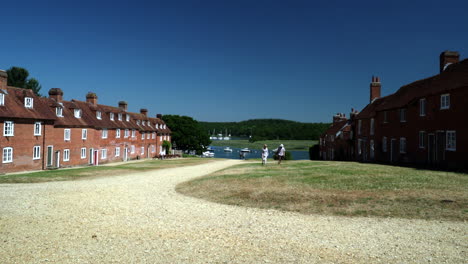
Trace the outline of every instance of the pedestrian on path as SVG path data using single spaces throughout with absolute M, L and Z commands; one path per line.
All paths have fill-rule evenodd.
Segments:
M 268 154 L 268 151 L 267 144 L 264 144 L 262 151 L 262 165 L 266 165 L 269 152 Z
M 276 154 L 277 152 L 278 160 L 278 164 L 281 164 L 281 162 L 284 158 L 286 150 L 287 149 L 285 149 L 283 144 L 280 144 L 279 149 L 278 147 Z

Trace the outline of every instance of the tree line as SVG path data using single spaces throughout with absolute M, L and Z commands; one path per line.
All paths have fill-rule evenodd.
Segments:
M 199 122 L 208 135 L 223 133 L 223 137 L 227 133 L 235 137 L 248 138 L 252 135 L 253 140 L 273 140 L 277 139 L 292 140 L 318 140 L 321 134 L 325 132 L 329 127 L 331 123 L 305 123 L 287 120 L 277 119 L 254 119 L 250 120 L 237 122 Z

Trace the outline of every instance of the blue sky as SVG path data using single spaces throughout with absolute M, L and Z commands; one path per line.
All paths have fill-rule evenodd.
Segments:
M 201 121 L 238 121 L 256 118 L 279 118 L 307 122 L 330 122 L 333 113 L 340 112 L 349 113 L 351 107 L 362 109 L 369 101 L 369 83 L 373 74 L 381 77 L 383 96 L 394 92 L 403 85 L 438 73 L 438 55 L 445 50 L 459 50 L 462 60 L 468 56 L 468 1 L 250 1 L 84 1 L 22 1 L 20 6 L 13 0 L 1 4 L 2 26 L 0 41 L 0 70 L 15 66 L 27 68 L 32 76 L 41 81 L 43 95 L 52 87 L 62 88 L 65 99 L 84 99 L 87 91 L 98 93 L 99 103 L 117 106 L 117 101 L 126 100 L 132 112 L 146 107 L 152 116 L 157 113 L 187 115 Z

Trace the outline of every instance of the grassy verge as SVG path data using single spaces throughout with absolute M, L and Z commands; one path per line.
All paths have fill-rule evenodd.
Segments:
M 270 163 L 265 168 L 257 163 L 245 164 L 229 168 L 208 176 L 178 185 L 176 190 L 184 194 L 221 203 L 261 208 L 272 208 L 287 211 L 292 211 L 308 214 L 318 214 L 356 216 L 398 217 L 405 218 L 459 220 L 468 221 L 468 174 L 460 173 L 435 171 L 371 164 L 363 164 L 351 162 L 298 161 L 288 161 L 283 164 Z
M 176 167 L 194 165 L 210 162 L 212 161 L 211 159 L 191 158 L 185 158 L 183 159 L 151 160 L 139 162 L 120 163 L 119 165 L 93 166 L 67 169 L 51 170 L 30 173 L 1 175 L 0 178 L 0 183 L 26 183 L 73 180 L 92 177 L 113 176 L 123 175 L 128 173 L 145 171 Z
M 247 140 L 237 140 L 221 141 L 213 140 L 211 146 L 228 146 L 236 148 L 243 148 L 247 147 L 251 149 L 262 149 L 264 144 L 267 144 L 269 149 L 273 149 L 277 148 L 280 144 L 284 144 L 285 148 L 288 150 L 299 150 L 308 151 L 309 147 L 317 144 L 317 140 L 269 140 L 259 141 L 251 143 Z

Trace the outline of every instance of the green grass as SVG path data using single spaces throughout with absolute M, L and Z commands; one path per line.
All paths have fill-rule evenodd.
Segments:
M 428 219 L 468 220 L 468 174 L 462 173 L 425 170 L 410 168 L 351 162 L 297 161 L 288 161 L 279 165 L 271 163 L 264 167 L 256 163 L 245 164 L 229 168 L 205 177 L 181 184 L 176 188 L 181 193 L 222 203 L 262 208 L 272 208 L 309 214 L 314 213 L 335 215 L 392 217 Z
M 227 146 L 237 148 L 243 148 L 247 147 L 251 149 L 262 149 L 264 144 L 267 144 L 269 149 L 273 149 L 277 148 L 281 144 L 283 144 L 287 150 L 297 150 L 308 151 L 309 147 L 311 147 L 319 142 L 315 140 L 269 140 L 259 141 L 251 143 L 246 140 L 237 140 L 221 141 L 215 140 L 211 142 L 211 146 Z
M 29 173 L 14 174 L 0 175 L 0 183 L 31 183 L 36 182 L 59 181 L 75 180 L 84 178 L 110 176 L 116 176 L 130 173 L 176 167 L 194 165 L 200 164 L 213 161 L 211 159 L 191 158 L 186 158 L 182 159 L 152 160 L 137 162 L 121 163 L 118 165 L 94 166 L 66 169 L 48 170 Z

